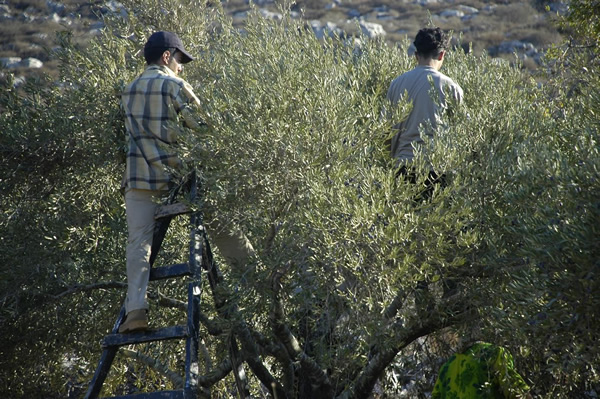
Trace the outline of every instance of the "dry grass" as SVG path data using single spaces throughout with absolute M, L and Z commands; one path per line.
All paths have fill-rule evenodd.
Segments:
M 546 48 L 552 44 L 559 43 L 562 38 L 559 32 L 553 29 L 548 29 L 547 24 L 540 23 L 530 28 L 517 29 L 514 33 L 515 36 L 520 37 L 522 41 L 530 42 L 539 48 Z
M 50 46 L 57 30 L 65 29 L 58 24 L 49 21 L 37 22 L 34 24 L 24 24 L 19 21 L 6 21 L 0 25 L 0 34 L 3 38 L 0 47 L 0 53 L 2 57 L 11 56 L 17 56 L 23 58 L 34 57 L 44 61 L 48 59 L 48 57 L 44 47 Z
M 494 11 L 494 18 L 502 21 L 506 21 L 507 24 L 514 25 L 530 25 L 536 22 L 536 16 L 538 15 L 538 11 L 533 8 L 531 4 L 518 2 L 520 3 L 516 3 L 503 5 L 498 5 Z
M 326 6 L 334 0 L 298 0 L 292 8 L 297 11 L 303 10 L 306 20 L 318 19 L 324 22 L 331 21 L 351 34 L 356 32 L 356 21 L 349 18 L 349 10 L 358 10 L 365 21 L 381 24 L 387 32 L 386 39 L 392 46 L 407 38 L 411 40 L 421 27 L 433 24 L 454 32 L 455 37 L 462 36 L 463 47 L 467 47 L 471 44 L 474 52 L 480 53 L 507 40 L 520 40 L 530 42 L 542 49 L 561 40 L 561 36 L 552 25 L 543 8 L 542 2 L 535 0 L 528 2 L 505 0 L 492 1 L 484 0 L 468 0 L 434 3 L 426 7 L 421 6 L 411 1 L 385 0 L 343 0 L 335 7 L 328 10 Z M 48 56 L 43 47 L 53 47 L 56 31 L 66 28 L 52 21 L 37 19 L 34 23 L 23 21 L 3 21 L 0 25 L 0 57 L 17 56 L 22 58 L 33 57 L 48 63 Z M 40 17 L 50 14 L 45 0 L 25 0 L 15 3 L 8 3 L 14 15 L 26 12 L 31 15 Z M 96 0 L 91 3 L 84 3 L 78 0 L 64 0 L 60 2 L 66 6 L 65 13 L 77 13 L 85 18 L 93 15 L 92 9 L 104 3 Z M 451 18 L 438 17 L 443 10 L 458 9 L 460 5 L 474 7 L 480 12 L 471 19 Z M 246 0 L 229 0 L 222 4 L 231 12 L 250 9 Z M 75 29 L 80 29 L 78 36 L 85 37 L 83 23 Z M 278 11 L 278 4 L 265 6 L 272 11 Z M 45 64 L 44 72 L 53 68 L 53 64 Z M 374 7 L 384 7 L 385 12 L 374 11 Z M 534 69 L 535 65 L 529 62 L 526 67 Z
M 58 74 L 56 61 L 51 60 L 49 55 L 48 50 L 55 46 L 56 33 L 68 29 L 73 30 L 79 34 L 84 33 L 83 24 L 68 26 L 62 25 L 48 18 L 51 14 L 45 0 L 22 0 L 17 2 L 0 2 L 7 4 L 14 19 L 3 20 L 0 24 L 0 57 L 36 58 L 44 62 L 44 67 L 40 69 L 32 69 L 18 68 L 10 71 L 17 76 L 38 76 L 44 73 L 56 78 Z M 62 16 L 71 13 L 81 15 L 84 21 L 95 15 L 92 10 L 95 4 L 100 5 L 100 1 L 83 2 L 79 0 L 64 0 L 57 2 L 65 6 Z M 27 17 L 22 16 L 25 12 Z

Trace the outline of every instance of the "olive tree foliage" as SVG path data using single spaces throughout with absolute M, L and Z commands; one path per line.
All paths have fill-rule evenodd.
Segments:
M 596 74 L 600 61 L 598 54 L 598 49 L 600 45 L 600 2 L 593 0 L 577 0 L 569 2 L 568 8 L 564 15 L 557 17 L 557 24 L 567 38 L 564 42 L 549 49 L 546 55 L 548 74 L 561 82 L 557 88 L 565 91 L 568 98 L 586 91 L 591 88 L 597 81 Z
M 202 341 L 201 395 L 229 398 L 235 390 L 230 347 L 237 345 L 253 396 L 365 398 L 377 383 L 391 396 L 399 395 L 407 378 L 419 379 L 423 393 L 430 389 L 439 363 L 448 352 L 439 343 L 449 334 L 472 336 L 509 347 L 519 369 L 539 397 L 573 397 L 598 388 L 598 267 L 599 183 L 597 85 L 576 96 L 560 87 L 561 76 L 541 87 L 511 66 L 484 57 L 450 51 L 442 69 L 466 91 L 464 105 L 452 107 L 431 142 L 418 149 L 415 164 L 417 185 L 398 177 L 386 145 L 393 123 L 408 115 L 410 104 L 389 105 L 384 98 L 392 78 L 414 67 L 414 59 L 406 55 L 407 42 L 393 48 L 380 41 L 328 38 L 320 42 L 302 22 L 290 18 L 284 6 L 282 20 L 268 20 L 253 12 L 242 30 L 233 27 L 216 4 L 182 0 L 130 2 L 128 18 L 109 18 L 104 32 L 84 49 L 71 45 L 68 33 L 59 34 L 60 84 L 31 83 L 18 93 L 8 81 L 1 92 L 2 122 L 2 257 L 2 380 L 8 381 L 2 392 L 7 397 L 61 397 L 80 394 L 90 379 L 101 351 L 97 341 L 110 330 L 124 297 L 125 218 L 119 186 L 124 167 L 125 134 L 119 103 L 119 91 L 145 67 L 140 52 L 147 35 L 158 29 L 178 32 L 197 60 L 186 65 L 184 78 L 193 86 L 202 104 L 196 115 L 206 124 L 197 131 L 182 128 L 178 148 L 185 165 L 178 175 L 199 170 L 203 189 L 202 209 L 208 218 L 220 215 L 235 222 L 250 238 L 257 254 L 243 269 L 218 262 L 224 277 L 217 290 L 205 289 L 202 301 Z M 184 357 L 181 346 L 160 343 L 142 346 L 121 354 L 102 392 L 106 395 L 177 387 Z M 180 323 L 184 284 L 176 281 L 151 285 L 151 324 L 155 326 Z M 185 254 L 187 226 L 183 221 L 173 227 L 160 262 L 178 261 Z M 446 175 L 446 187 L 437 186 L 430 200 L 422 199 L 424 179 L 430 168 Z M 420 351 L 426 341 L 435 358 L 429 365 Z
M 559 22 L 561 27 L 571 33 L 571 39 L 576 41 L 581 44 L 588 47 L 597 47 L 600 39 L 600 4 L 594 0 L 576 0 L 569 3 L 568 11 Z
M 568 39 L 564 43 L 549 50 L 546 56 L 545 71 L 541 77 L 546 83 L 544 92 L 550 99 L 544 106 L 544 111 L 555 120 L 548 128 L 559 134 L 545 138 L 544 147 L 554 154 L 550 157 L 541 152 L 534 156 L 535 163 L 545 171 L 546 178 L 534 182 L 530 179 L 527 183 L 544 202 L 544 206 L 536 212 L 526 212 L 533 222 L 525 230 L 521 228 L 515 231 L 529 238 L 526 255 L 537 262 L 539 280 L 535 284 L 544 287 L 543 299 L 538 313 L 527 329 L 531 339 L 547 342 L 546 348 L 537 348 L 531 352 L 531 367 L 541 375 L 562 382 L 552 384 L 547 395 L 567 394 L 576 397 L 593 396 L 598 390 L 598 353 L 594 344 L 598 339 L 597 329 L 591 320 L 597 316 L 598 296 L 593 293 L 598 289 L 598 217 L 600 202 L 598 202 L 599 174 L 597 154 L 599 149 L 598 135 L 599 119 L 596 105 L 600 97 L 599 62 L 600 26 L 598 22 L 599 1 L 590 0 L 570 1 L 568 11 L 557 20 Z M 539 367 L 545 361 L 549 367 Z M 530 256 L 534 248 L 535 257 Z
M 60 86 L 41 81 L 29 81 L 19 92 L 14 89 L 10 80 L 2 85 L 0 109 L 3 128 L 1 140 L 2 228 L 1 248 L 2 268 L 1 290 L 2 294 L 2 363 L 3 397 L 50 397 L 66 384 L 63 367 L 71 356 L 79 357 L 80 351 L 90 351 L 96 347 L 99 322 L 107 321 L 100 315 L 107 308 L 117 312 L 119 302 L 110 284 L 91 295 L 60 296 L 72 287 L 105 281 L 111 282 L 114 266 L 122 263 L 123 213 L 114 180 L 118 172 L 122 140 L 118 130 L 122 123 L 117 107 L 116 86 L 123 67 L 118 56 L 109 60 L 64 53 L 65 60 L 76 79 L 65 78 Z M 124 48 L 105 48 L 122 56 Z M 68 35 L 61 35 L 60 40 L 68 48 Z
M 69 31 L 56 33 L 58 49 L 52 53 L 60 62 L 60 82 L 28 81 L 24 87 L 14 89 L 11 75 L 2 84 L 0 110 L 3 129 L 1 137 L 1 239 L 0 251 L 2 262 L 0 285 L 2 307 L 0 323 L 2 330 L 2 397 L 65 397 L 67 393 L 75 395 L 89 380 L 99 356 L 99 338 L 108 332 L 117 315 L 124 296 L 124 264 L 126 236 L 123 201 L 119 188 L 124 168 L 125 135 L 123 117 L 119 104 L 122 87 L 143 70 L 144 61 L 140 54 L 144 41 L 154 28 L 135 22 L 132 14 L 130 22 L 115 18 L 106 21 L 109 27 L 85 49 L 73 46 Z M 200 19 L 189 31 L 201 38 L 203 29 Z M 174 30 L 166 15 L 156 23 Z

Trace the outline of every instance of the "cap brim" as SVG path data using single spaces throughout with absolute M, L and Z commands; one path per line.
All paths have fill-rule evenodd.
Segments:
M 178 51 L 182 53 L 183 57 L 182 58 L 181 63 L 184 64 L 188 63 L 194 60 L 194 57 L 193 57 L 186 51 L 182 49 L 178 49 Z

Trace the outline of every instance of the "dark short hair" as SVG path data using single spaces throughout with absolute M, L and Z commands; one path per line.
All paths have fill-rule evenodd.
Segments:
M 417 34 L 413 43 L 416 49 L 417 54 L 423 57 L 435 57 L 443 50 L 447 49 L 449 40 L 449 38 L 447 34 L 439 28 L 422 28 Z
M 165 51 L 170 51 L 171 55 L 173 55 L 177 50 L 174 48 L 170 48 L 166 47 L 162 48 L 158 47 L 154 47 L 150 48 L 145 48 L 144 51 L 144 57 L 148 65 L 152 64 L 157 63 L 162 56 Z

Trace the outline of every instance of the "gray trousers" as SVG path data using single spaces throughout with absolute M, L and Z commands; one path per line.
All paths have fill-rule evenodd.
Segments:
M 150 269 L 150 258 L 155 222 L 154 216 L 163 192 L 128 188 L 125 192 L 125 198 L 128 233 L 126 253 L 127 284 L 128 282 L 127 297 L 125 303 L 126 312 L 139 309 L 148 309 L 147 291 Z M 254 249 L 244 233 L 231 222 L 222 220 L 213 220 L 206 227 L 211 239 L 227 262 L 234 267 L 243 267 L 250 256 L 254 254 Z

